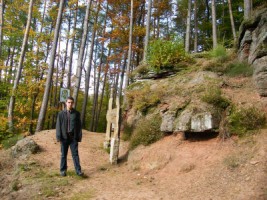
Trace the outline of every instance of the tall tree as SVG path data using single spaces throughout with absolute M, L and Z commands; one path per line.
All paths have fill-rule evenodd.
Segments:
M 252 9 L 252 0 L 244 0 L 244 19 L 249 19 L 251 15 Z
M 78 94 L 80 87 L 82 73 L 82 69 L 83 63 L 84 54 L 86 43 L 88 32 L 89 16 L 90 14 L 91 0 L 87 0 L 86 14 L 84 20 L 83 27 L 83 31 L 82 36 L 81 43 L 79 51 L 78 59 L 77 63 L 77 67 L 75 80 L 75 84 L 73 94 L 73 95 L 74 100 L 75 104 L 74 108 L 75 107 L 77 106 Z
M 85 76 L 85 93 L 83 101 L 82 108 L 81 117 L 82 125 L 84 125 L 85 116 L 87 103 L 88 99 L 89 86 L 90 82 L 90 77 L 92 62 L 93 54 L 95 39 L 97 28 L 97 24 L 99 11 L 101 7 L 100 1 L 98 1 L 97 8 L 96 16 L 94 22 L 93 31 L 91 39 L 91 44 L 89 52 L 89 57 L 88 64 Z
M 130 22 L 129 40 L 128 56 L 127 59 L 127 65 L 125 77 L 125 89 L 128 85 L 129 83 L 129 79 L 130 67 L 131 63 L 132 47 L 132 42 L 133 26 L 133 0 L 131 0 L 131 7 Z
M 14 112 L 16 90 L 17 90 L 21 75 L 23 66 L 23 63 L 26 51 L 26 46 L 27 46 L 30 28 L 32 16 L 33 4 L 34 1 L 32 0 L 29 3 L 29 7 L 27 21 L 26 29 L 24 35 L 23 43 L 22 45 L 21 52 L 18 65 L 16 76 L 12 90 L 9 104 L 8 113 L 8 117 L 9 131 L 12 132 L 13 132 L 14 128 L 13 121 L 13 110 Z
M 78 0 L 77 0 L 75 4 L 75 10 L 74 15 L 73 19 L 74 18 L 72 34 L 71 33 L 72 37 L 72 38 L 70 50 L 69 63 L 68 68 L 67 72 L 68 70 L 67 79 L 67 88 L 70 89 L 71 85 L 71 79 L 72 69 L 72 65 L 74 49 L 75 40 L 76 32 L 77 17 L 78 9 Z
M 229 13 L 230 17 L 232 31 L 235 45 L 237 43 L 237 39 L 235 27 L 234 18 L 233 19 L 232 5 L 231 0 L 228 0 Z
M 198 49 L 198 22 L 197 15 L 197 11 L 198 7 L 197 9 L 198 3 L 197 5 L 197 0 L 194 0 L 194 53 L 197 53 Z
M 149 41 L 150 33 L 150 24 L 151 14 L 151 10 L 152 0 L 148 0 L 147 18 L 146 19 L 146 33 L 144 45 L 143 60 L 145 62 L 146 62 L 147 56 L 148 45 Z
M 4 0 L 0 0 L 0 64 L 1 66 L 3 62 L 2 57 L 2 49 L 3 33 L 3 24 L 4 20 L 3 20 L 4 4 Z M 1 73 L 2 75 L 2 70 L 0 66 L 0 83 L 1 81 L 1 77 L 2 79 Z
M 216 16 L 216 5 L 215 0 L 211 0 L 212 14 L 212 36 L 213 44 L 213 48 L 216 48 L 217 46 L 217 31 Z
M 187 18 L 186 27 L 186 31 L 185 46 L 185 51 L 188 52 L 189 52 L 190 48 L 189 50 L 190 46 L 190 33 L 191 17 L 191 7 L 192 1 L 190 0 L 188 0 L 188 7 Z
M 36 130 L 37 132 L 42 130 L 46 114 L 47 107 L 49 99 L 50 90 L 51 86 L 53 73 L 54 69 L 54 64 L 57 47 L 60 29 L 61 26 L 63 9 L 65 4 L 65 0 L 60 0 L 60 2 L 57 17 L 56 25 L 54 33 L 53 44 L 51 51 L 51 53 L 49 63 L 49 68 L 47 76 L 45 91 L 43 97 L 42 103 L 38 118 L 37 126 Z
M 97 129 L 97 117 L 98 119 L 97 113 L 99 105 L 98 100 L 100 84 L 100 80 L 102 71 L 102 67 L 104 59 L 104 53 L 105 39 L 102 39 L 101 44 L 102 42 L 101 47 L 100 60 L 99 65 L 97 78 L 95 90 L 93 102 L 92 111 L 92 117 L 90 123 L 90 130 L 94 131 L 94 133 Z M 104 23 L 102 36 L 104 37 L 106 33 L 107 16 L 108 8 L 108 3 L 107 3 L 105 12 Z

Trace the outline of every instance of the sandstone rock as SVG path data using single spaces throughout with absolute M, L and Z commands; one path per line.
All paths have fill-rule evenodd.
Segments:
M 186 132 L 184 131 L 195 132 L 202 132 L 217 129 L 219 128 L 220 117 L 220 113 L 210 105 L 200 102 L 197 104 L 192 104 L 187 107 L 179 116 L 175 121 L 175 132 L 181 131 Z
M 173 132 L 174 128 L 173 125 L 175 118 L 175 112 L 167 112 L 163 114 L 162 117 L 162 121 L 160 129 L 163 132 Z
M 241 26 L 240 31 L 239 46 L 238 57 L 240 61 L 247 61 L 248 63 L 253 65 L 254 69 L 254 79 L 256 87 L 258 91 L 261 96 L 267 96 L 267 38 L 267 10 L 266 8 L 257 12 L 254 18 L 250 19 L 250 21 L 244 22 Z
M 16 145 L 11 148 L 11 155 L 15 158 L 22 156 L 33 154 L 38 152 L 39 148 L 39 147 L 35 142 L 35 141 L 29 138 L 25 138 L 23 139 L 18 141 Z
M 254 78 L 255 84 L 259 94 L 262 96 L 267 96 L 267 55 L 263 57 L 258 59 L 253 63 L 254 67 L 253 80 Z
M 218 79 L 218 75 L 216 73 L 208 71 L 200 71 L 199 73 L 198 71 L 192 79 L 191 81 L 190 79 L 189 85 L 192 86 L 201 84 L 207 80 L 207 78 L 214 79 Z

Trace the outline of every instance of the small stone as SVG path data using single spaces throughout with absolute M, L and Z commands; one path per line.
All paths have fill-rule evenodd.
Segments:
M 259 163 L 259 161 L 251 161 L 250 164 L 255 165 Z

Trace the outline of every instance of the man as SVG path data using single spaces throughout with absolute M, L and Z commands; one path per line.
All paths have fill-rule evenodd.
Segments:
M 61 154 L 60 171 L 60 175 L 62 176 L 66 176 L 67 168 L 67 156 L 69 147 L 70 147 L 72 155 L 74 165 L 76 173 L 79 177 L 83 175 L 80 164 L 78 150 L 78 142 L 81 142 L 82 136 L 80 113 L 73 108 L 74 102 L 74 101 L 73 97 L 68 97 L 66 101 L 66 109 L 63 109 L 65 110 L 59 112 L 57 119 L 56 128 L 56 137 L 57 141 L 61 143 Z

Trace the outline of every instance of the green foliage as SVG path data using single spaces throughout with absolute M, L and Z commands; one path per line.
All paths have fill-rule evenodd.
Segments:
M 181 67 L 177 64 L 180 62 L 189 60 L 185 53 L 184 48 L 182 44 L 179 40 L 168 40 L 158 39 L 150 42 L 149 48 L 148 51 L 147 63 L 153 71 L 154 71 L 158 73 L 162 70 L 179 70 L 180 68 Z
M 130 142 L 130 148 L 133 149 L 137 147 L 137 146 L 141 144 L 147 146 L 145 145 L 149 145 L 157 141 L 163 137 L 163 133 L 160 130 L 161 118 L 159 114 L 155 114 L 157 115 L 149 116 L 151 117 L 147 118 L 144 117 L 138 121 L 136 125 L 132 136 Z
M 17 143 L 17 141 L 23 138 L 23 136 L 19 134 L 10 135 L 8 134 L 7 136 L 2 139 L 1 144 L 5 150 L 6 149 L 7 149 L 13 146 Z
M 144 75 L 148 73 L 149 71 L 149 65 L 145 63 L 142 63 L 133 71 L 132 76 L 139 75 Z
M 20 182 L 17 180 L 13 180 L 15 181 L 11 182 L 11 190 L 14 191 L 18 191 L 20 188 Z
M 253 68 L 247 63 L 245 62 L 241 62 L 236 61 L 229 63 L 226 69 L 226 75 L 230 76 L 231 77 L 242 76 L 247 77 L 252 76 L 253 72 Z
M 161 96 L 163 95 L 163 91 L 155 91 L 150 88 L 150 85 L 146 84 L 145 84 L 141 87 L 143 88 L 135 89 L 127 91 L 126 95 L 127 97 L 129 106 L 134 108 L 134 109 L 139 111 L 143 114 L 146 114 L 149 108 L 155 107 L 159 103 L 160 103 Z
M 205 93 L 202 95 L 201 100 L 207 103 L 211 104 L 220 109 L 225 109 L 230 105 L 230 101 L 224 97 L 222 96 L 221 91 L 219 88 L 215 87 L 211 87 L 207 89 L 206 89 Z
M 227 60 L 228 59 L 228 55 L 226 49 L 223 45 L 219 45 L 211 51 L 210 52 L 210 56 L 217 59 L 219 62 L 223 62 Z
M 252 106 L 247 108 L 241 107 L 233 107 L 230 113 L 229 119 L 228 119 L 230 127 L 229 127 L 232 133 L 239 136 L 244 136 L 249 131 L 258 129 L 262 127 L 266 122 L 266 118 L 265 113 L 256 108 Z
M 126 141 L 130 140 L 131 137 L 134 130 L 134 128 L 131 124 L 130 126 L 127 122 L 124 122 L 123 125 L 123 133 L 121 139 L 122 137 L 122 140 Z

